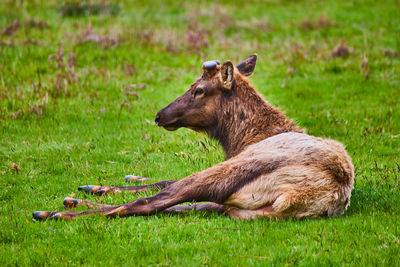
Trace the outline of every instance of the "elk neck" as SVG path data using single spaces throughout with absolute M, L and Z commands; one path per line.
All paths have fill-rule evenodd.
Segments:
M 227 159 L 235 156 L 244 150 L 248 146 L 255 143 L 277 134 L 285 132 L 304 132 L 292 120 L 287 118 L 283 112 L 266 102 L 262 97 L 250 84 L 242 75 L 237 75 L 231 90 L 223 93 L 221 97 L 221 106 L 218 111 L 218 125 L 206 130 L 209 136 L 219 141 L 223 148 Z

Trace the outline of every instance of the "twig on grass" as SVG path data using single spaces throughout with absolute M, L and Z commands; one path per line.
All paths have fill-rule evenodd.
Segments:
M 268 257 L 262 256 L 255 256 L 249 255 L 251 256 L 245 255 L 228 255 L 232 257 L 245 258 L 249 258 L 264 259 L 269 259 Z

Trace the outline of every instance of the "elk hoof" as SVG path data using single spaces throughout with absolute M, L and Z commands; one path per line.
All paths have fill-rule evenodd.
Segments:
M 148 178 L 132 175 L 126 175 L 125 178 L 126 182 L 138 181 L 138 182 L 150 180 Z
M 33 215 L 32 213 L 34 219 L 39 220 L 45 220 L 49 217 L 51 213 L 47 211 L 35 211 L 34 213 L 33 211 Z
M 65 208 L 72 208 L 77 207 L 79 203 L 78 199 L 74 199 L 69 197 L 66 197 L 63 202 Z
M 98 186 L 90 185 L 85 185 L 87 186 L 82 186 L 78 187 L 79 192 L 80 191 L 83 191 L 87 193 L 101 195 L 105 194 L 107 192 L 103 189 L 99 189 L 102 187 Z
M 83 191 L 87 193 L 93 194 L 94 193 L 93 188 L 95 186 L 89 185 L 85 185 L 87 186 L 82 186 L 78 187 L 79 192 L 80 191 Z
M 50 219 L 57 220 L 61 219 L 60 218 L 60 215 L 56 214 L 55 214 L 51 216 Z
M 105 194 L 105 190 L 101 189 L 100 189 L 96 191 L 96 194 L 100 196 L 104 194 Z

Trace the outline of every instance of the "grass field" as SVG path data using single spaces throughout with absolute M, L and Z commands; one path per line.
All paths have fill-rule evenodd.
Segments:
M 241 265 L 400 265 L 400 73 L 400 2 L 395 0 L 381 1 L 240 1 L 150 1 L 128 1 L 106 4 L 53 1 L 4 1 L 0 5 L 0 162 L 0 265 L 220 265 L 224 266 Z M 97 197 L 78 192 L 76 187 L 88 184 L 125 185 L 124 176 L 130 174 L 152 177 L 152 182 L 167 179 L 178 179 L 224 161 L 223 151 L 217 143 L 187 129 L 169 133 L 153 124 L 155 113 L 184 92 L 201 72 L 201 62 L 213 59 L 239 61 L 253 53 L 259 54 L 258 64 L 251 80 L 268 101 L 284 110 L 312 135 L 336 139 L 346 145 L 355 166 L 356 180 L 350 207 L 342 217 L 330 219 L 273 221 L 264 220 L 238 221 L 214 214 L 192 213 L 176 216 L 161 215 L 110 220 L 100 216 L 83 217 L 73 221 L 33 221 L 32 212 L 38 210 L 62 210 L 64 197 L 69 196 L 114 204 L 127 202 L 155 192 Z

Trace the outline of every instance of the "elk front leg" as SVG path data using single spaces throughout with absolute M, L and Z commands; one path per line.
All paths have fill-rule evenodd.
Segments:
M 123 217 L 135 215 L 139 215 L 146 216 L 151 215 L 168 207 L 184 202 L 180 196 L 169 198 L 164 198 L 165 194 L 161 192 L 151 197 L 145 198 L 140 198 L 136 200 L 123 205 L 106 207 L 97 210 L 79 211 L 50 212 L 48 211 L 37 211 L 33 213 L 33 217 L 38 220 L 53 219 L 60 219 L 69 220 L 74 219 L 79 216 L 95 214 L 105 215 L 113 218 L 118 216 Z
M 176 182 L 176 180 L 165 180 L 152 184 L 148 185 L 130 186 L 115 186 L 113 187 L 107 186 L 87 185 L 78 187 L 78 191 L 83 191 L 87 193 L 99 195 L 115 193 L 119 193 L 123 191 L 134 193 L 136 193 L 151 190 L 163 189 Z
M 171 213 L 189 209 L 188 205 L 181 207 L 175 205 L 185 202 L 216 201 L 219 199 L 215 195 L 215 184 L 213 180 L 215 173 L 215 169 L 195 174 L 184 179 L 177 181 L 168 187 L 164 189 L 152 197 L 142 198 L 118 207 L 104 214 L 108 217 L 123 217 L 135 215 L 139 215 L 146 216 L 155 214 L 157 212 L 162 212 Z M 214 203 L 204 203 L 199 206 L 200 210 L 205 210 L 217 212 L 225 212 L 226 206 Z
M 179 205 L 173 206 L 162 211 L 162 213 L 174 214 L 179 213 L 186 212 L 194 210 L 195 211 L 203 211 L 210 212 L 223 213 L 229 208 L 226 206 L 215 203 L 194 203 L 187 205 Z M 105 204 L 97 203 L 86 200 L 67 197 L 63 202 L 65 208 L 68 209 L 79 207 L 100 208 L 102 209 L 107 208 L 111 208 L 114 206 Z
M 71 212 L 57 212 L 41 211 L 37 211 L 33 213 L 33 217 L 38 220 L 53 219 L 59 219 L 70 220 L 75 218 L 79 216 L 99 214 L 103 215 L 105 214 L 109 217 L 114 217 L 118 215 L 122 217 L 130 215 L 121 213 L 121 208 L 128 205 L 115 206 L 100 204 L 84 200 L 79 200 L 80 204 L 78 205 L 101 208 L 100 209 L 94 210 Z M 230 209 L 226 206 L 214 203 L 197 203 L 199 204 L 181 205 L 176 205 L 168 208 L 160 212 L 162 213 L 169 214 L 177 214 L 194 210 L 195 211 L 202 211 L 219 213 L 224 214 Z M 148 213 L 146 214 L 140 214 L 143 215 L 151 215 Z M 116 213 L 117 211 L 117 215 L 113 215 Z
M 39 211 L 33 212 L 33 218 L 37 220 L 56 219 L 61 219 L 68 220 L 73 219 L 79 216 L 86 215 L 100 214 L 104 214 L 109 211 L 111 211 L 119 207 L 120 206 L 111 206 L 109 207 L 96 210 L 78 211 L 71 211 L 59 212 L 53 211 L 55 212 L 45 211 Z
M 110 217 L 116 217 L 118 216 L 123 217 L 137 215 L 148 216 L 164 210 L 168 208 L 184 202 L 202 201 L 206 200 L 199 193 L 198 186 L 194 181 L 193 176 L 192 179 L 188 178 L 175 182 L 155 195 L 150 197 L 142 198 L 133 201 L 123 205 L 107 207 L 103 207 L 102 209 L 83 211 L 48 212 L 34 212 L 33 216 L 37 219 L 45 219 L 49 218 L 54 219 L 73 219 L 78 216 L 94 214 L 101 214 Z

